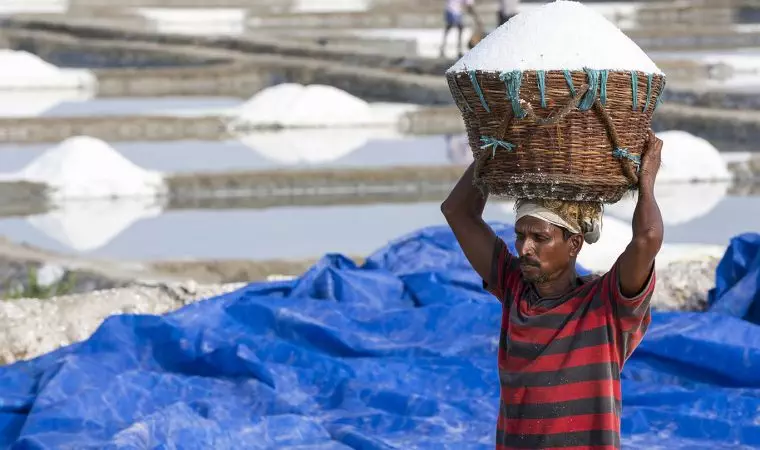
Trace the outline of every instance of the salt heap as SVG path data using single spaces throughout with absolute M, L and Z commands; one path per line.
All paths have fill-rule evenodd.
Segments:
M 725 161 L 718 150 L 706 140 L 683 131 L 674 130 L 656 133 L 658 137 L 663 141 L 662 160 L 661 168 L 657 180 L 672 182 L 705 181 L 726 181 L 731 180 L 732 176 Z
M 661 167 L 657 177 L 656 194 L 665 225 L 680 225 L 706 215 L 722 201 L 727 193 L 732 175 L 725 160 L 717 149 L 707 141 L 683 131 L 662 131 L 656 134 L 663 142 Z M 613 205 L 606 205 L 606 211 L 616 217 L 628 220 L 632 218 L 636 203 L 636 197 L 630 196 Z
M 52 188 L 51 197 L 55 200 L 91 198 L 152 196 L 161 195 L 165 189 L 163 177 L 160 173 L 142 169 L 125 158 L 112 147 L 101 140 L 86 136 L 79 136 L 67 139 L 47 151 L 16 174 L 2 178 L 44 183 Z
M 59 88 L 82 88 L 93 87 L 95 83 L 95 76 L 89 70 L 69 69 L 61 69 L 28 52 L 5 49 L 0 49 L 0 89 L 11 90 L 22 90 Z
M 661 74 L 660 70 L 644 51 L 600 13 L 575 1 L 558 0 L 530 11 L 519 14 L 489 34 L 474 48 L 453 65 L 447 72 L 462 72 L 470 69 L 493 72 L 517 70 L 582 70 L 586 68 L 601 70 L 638 70 L 646 73 Z
M 267 127 L 327 127 L 353 125 L 366 125 L 373 122 L 371 107 L 367 102 L 332 86 L 318 85 L 305 86 L 291 83 L 285 83 L 265 89 L 258 93 L 236 111 L 237 115 L 232 124 L 233 128 L 246 124 Z

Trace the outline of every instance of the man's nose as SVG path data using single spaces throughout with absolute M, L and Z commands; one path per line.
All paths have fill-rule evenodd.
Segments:
M 535 254 L 535 248 L 532 241 L 533 240 L 527 239 L 525 240 L 524 240 L 520 249 L 519 248 L 520 256 L 534 256 Z

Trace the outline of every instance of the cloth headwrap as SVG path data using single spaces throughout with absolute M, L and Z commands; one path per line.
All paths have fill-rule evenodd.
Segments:
M 519 205 L 516 211 L 516 221 L 523 217 L 528 216 L 540 219 L 559 227 L 564 228 L 574 234 L 583 234 L 585 243 L 592 244 L 599 240 L 601 233 L 602 223 L 601 214 L 596 218 L 592 218 L 584 219 L 584 223 L 572 223 L 567 221 L 554 212 L 539 203 L 531 201 L 522 201 Z

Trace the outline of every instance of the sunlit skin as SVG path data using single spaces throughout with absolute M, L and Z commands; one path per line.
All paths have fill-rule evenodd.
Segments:
M 583 245 L 583 237 L 579 234 L 570 234 L 561 228 L 535 217 L 525 216 L 516 222 L 515 226 L 516 238 L 515 245 L 520 261 L 520 268 L 526 281 L 533 283 L 539 293 L 544 297 L 559 295 L 574 287 L 577 277 L 575 266 L 576 259 Z

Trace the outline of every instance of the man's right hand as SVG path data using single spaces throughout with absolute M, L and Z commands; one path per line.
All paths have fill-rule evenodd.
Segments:
M 474 185 L 474 172 L 475 164 L 472 162 L 441 206 L 442 212 L 460 244 L 465 255 L 472 266 L 484 281 L 491 282 L 491 270 L 496 236 L 492 229 L 486 224 L 482 217 L 488 195 Z

